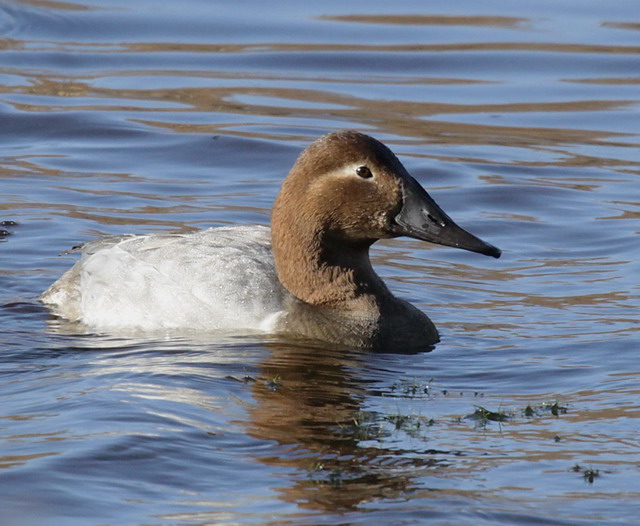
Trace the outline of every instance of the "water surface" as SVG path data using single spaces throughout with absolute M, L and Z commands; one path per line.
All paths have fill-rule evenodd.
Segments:
M 370 2 L 278 3 L 278 8 L 259 2 L 41 1 L 5 1 L 0 7 L 0 222 L 0 307 L 0 499 L 4 525 L 267 524 L 635 524 L 640 513 L 639 423 L 640 167 L 640 21 L 636 1 L 494 2 Z M 139 233 L 269 221 L 269 211 L 281 181 L 299 152 L 320 134 L 346 127 L 367 132 L 386 142 L 456 221 L 504 250 L 500 261 L 402 238 L 377 244 L 372 255 L 375 266 L 394 292 L 429 313 L 444 337 L 432 352 L 371 354 L 257 335 L 174 335 L 127 338 L 74 330 L 49 316 L 35 298 L 75 260 L 63 250 L 103 234 Z

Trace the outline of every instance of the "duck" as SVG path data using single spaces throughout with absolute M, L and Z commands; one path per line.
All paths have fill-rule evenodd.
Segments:
M 138 331 L 239 331 L 267 333 L 326 342 L 347 347 L 372 350 L 389 349 L 411 350 L 434 345 L 441 338 L 435 325 L 424 312 L 394 295 L 372 267 L 368 250 L 376 241 L 403 236 L 499 258 L 502 251 L 454 223 L 386 145 L 369 135 L 353 130 L 340 130 L 323 135 L 302 151 L 284 181 L 273 205 L 270 227 L 259 225 L 224 226 L 195 231 L 102 237 L 78 247 L 82 257 L 38 298 L 56 316 L 101 332 Z

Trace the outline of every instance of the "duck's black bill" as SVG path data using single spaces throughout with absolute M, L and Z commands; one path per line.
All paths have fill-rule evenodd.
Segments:
M 498 258 L 501 254 L 501 250 L 491 244 L 487 243 L 458 226 L 436 203 L 415 179 L 407 175 L 403 180 L 403 207 L 395 218 L 396 227 L 395 234 L 403 235 L 437 244 L 454 247 Z

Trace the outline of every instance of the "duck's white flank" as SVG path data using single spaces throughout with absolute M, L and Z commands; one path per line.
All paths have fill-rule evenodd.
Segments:
M 174 234 L 160 234 L 101 239 L 84 245 L 82 258 L 40 297 L 43 302 L 51 306 L 56 314 L 72 321 L 79 321 L 98 330 L 129 328 L 148 331 L 174 328 L 204 330 L 247 329 L 271 332 L 282 310 L 284 296 L 288 294 L 278 280 L 271 250 L 271 236 L 269 227 L 253 225 L 213 228 L 192 233 Z

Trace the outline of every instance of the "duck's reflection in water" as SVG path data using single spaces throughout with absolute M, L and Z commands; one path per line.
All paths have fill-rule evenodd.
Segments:
M 362 503 L 383 498 L 398 498 L 411 490 L 416 474 L 437 463 L 433 458 L 408 456 L 399 450 L 385 448 L 380 425 L 383 418 L 363 409 L 367 391 L 375 380 L 368 372 L 367 353 L 324 347 L 320 344 L 271 343 L 272 354 L 260 367 L 261 375 L 253 385 L 255 406 L 251 408 L 248 433 L 263 440 L 275 441 L 281 446 L 256 460 L 274 466 L 295 468 L 289 483 L 279 488 L 283 499 L 303 507 L 322 510 L 351 509 Z

